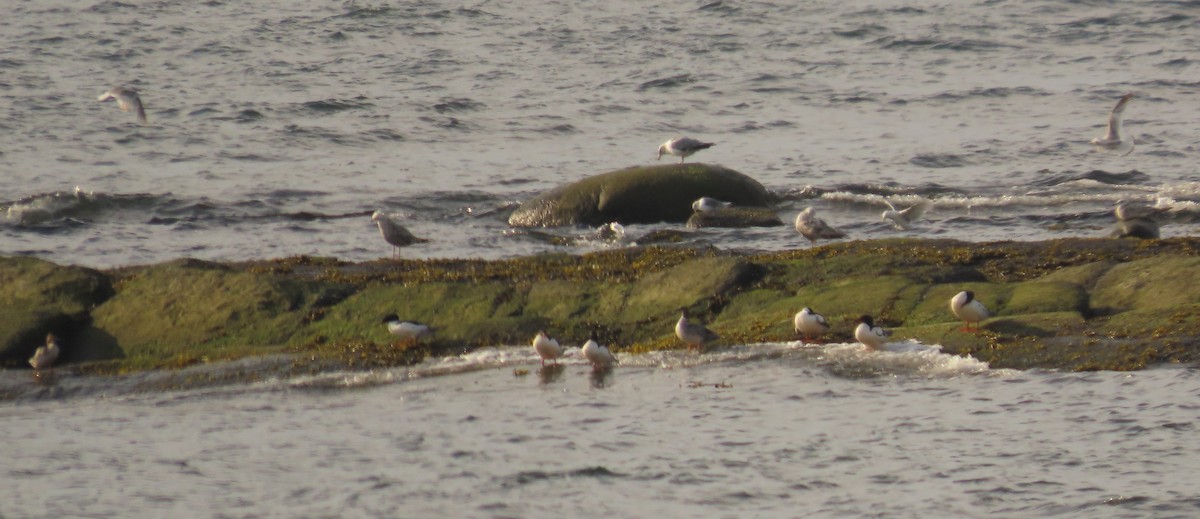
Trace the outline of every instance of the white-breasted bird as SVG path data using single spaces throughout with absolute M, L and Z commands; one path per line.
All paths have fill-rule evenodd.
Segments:
M 883 220 L 889 221 L 898 229 L 906 230 L 924 214 L 931 204 L 928 200 L 923 200 L 903 210 L 897 210 L 895 206 L 889 201 L 885 199 L 884 202 L 890 208 L 883 212 L 881 216 Z
M 557 365 L 557 360 L 563 353 L 563 348 L 557 340 L 548 336 L 544 331 L 539 331 L 532 341 L 532 346 L 541 358 L 542 366 L 545 366 L 546 360 L 551 360 Z
M 49 333 L 46 338 L 46 344 L 36 349 L 34 354 L 29 360 L 30 365 L 36 370 L 46 369 L 52 366 L 60 354 L 61 350 L 60 342 L 56 335 Z
M 804 307 L 801 311 L 794 315 L 794 326 L 796 333 L 800 334 L 805 342 L 811 342 L 814 337 L 819 337 L 827 332 L 830 328 L 825 318 L 808 307 Z
M 427 242 L 428 240 L 416 237 L 404 227 L 395 221 L 386 213 L 380 210 L 377 210 L 372 214 L 371 221 L 376 223 L 383 238 L 394 248 L 393 255 L 399 255 L 399 248 L 414 244 Z
M 618 363 L 616 358 L 612 352 L 605 346 L 597 342 L 595 332 L 593 332 L 588 340 L 581 349 L 581 352 L 588 361 L 592 364 L 594 369 L 598 370 L 610 368 L 614 365 Z
M 854 332 L 855 338 L 861 343 L 869 348 L 877 350 L 881 348 L 886 342 L 888 334 L 884 329 L 875 325 L 872 317 L 868 315 L 862 315 Z
M 1155 208 L 1146 204 L 1126 202 L 1125 200 L 1119 200 L 1116 204 L 1113 211 L 1117 221 L 1109 236 L 1119 238 L 1159 239 L 1161 236 L 1159 224 L 1157 220 L 1159 216 L 1163 214 L 1164 210 Z
M 433 330 L 430 326 L 418 322 L 401 320 L 397 314 L 391 314 L 383 318 L 382 322 L 386 324 L 389 332 L 393 335 L 405 340 L 419 340 L 432 334 Z
M 1135 145 L 1133 135 L 1125 137 L 1121 135 L 1123 113 L 1127 105 L 1134 97 L 1134 93 L 1126 93 L 1119 100 L 1110 113 L 1105 135 L 1092 139 L 1089 143 L 1095 146 L 1097 150 L 1112 151 L 1118 151 L 1128 148 L 1121 156 L 1125 156 L 1132 153 Z
M 795 227 L 797 231 L 811 242 L 815 246 L 817 239 L 833 239 L 846 237 L 844 233 L 830 226 L 824 221 L 816 216 L 814 209 L 811 207 L 807 207 L 797 215 L 795 222 Z
M 147 125 L 147 120 L 143 104 L 136 89 L 123 86 L 115 86 L 99 96 L 98 100 L 102 102 L 114 99 L 116 100 L 119 108 L 124 112 L 134 111 L 140 124 Z
M 699 323 L 693 323 L 688 320 L 688 312 L 685 307 L 679 308 L 681 315 L 675 327 L 675 332 L 678 337 L 686 343 L 689 350 L 694 349 L 702 350 L 707 344 L 719 339 L 719 335 Z
M 979 330 L 978 326 L 980 321 L 984 320 L 989 316 L 989 312 L 985 306 L 974 297 L 974 292 L 970 291 L 961 291 L 951 298 L 950 303 L 950 308 L 952 312 L 956 317 L 964 322 L 963 331 L 970 331 L 970 323 L 975 323 L 975 331 Z
M 693 212 L 701 212 L 703 213 L 714 212 L 718 210 L 728 208 L 732 206 L 732 202 L 722 201 L 709 197 L 702 197 L 693 202 L 692 206 Z
M 685 158 L 697 152 L 714 146 L 714 143 L 703 142 L 686 136 L 681 136 L 669 140 L 662 144 L 658 149 L 658 161 L 665 154 L 676 156 L 680 156 L 680 163 L 683 163 Z

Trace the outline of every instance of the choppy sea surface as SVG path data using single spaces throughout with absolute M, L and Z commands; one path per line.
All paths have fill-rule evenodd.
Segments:
M 101 268 L 183 258 L 234 260 L 308 254 L 369 261 L 391 253 L 368 219 L 374 209 L 391 211 L 428 243 L 403 250 L 410 257 L 501 257 L 630 245 L 640 234 L 672 224 L 630 225 L 619 244 L 589 239 L 594 229 L 513 230 L 504 221 L 516 204 L 548 188 L 601 172 L 653 163 L 658 143 L 685 134 L 718 144 L 688 160 L 721 164 L 752 176 L 783 197 L 779 214 L 787 221 L 809 204 L 855 239 L 922 236 L 982 241 L 1105 235 L 1117 199 L 1160 207 L 1164 237 L 1194 235 L 1200 226 L 1200 176 L 1195 171 L 1200 1 L 1136 1 L 802 2 L 705 0 L 649 6 L 636 2 L 388 2 L 68 2 L 52 0 L 7 5 L 0 33 L 0 252 Z M 562 369 L 541 370 L 527 347 L 499 347 L 397 370 L 278 378 L 213 386 L 188 384 L 189 371 L 99 378 L 60 374 L 35 381 L 28 371 L 0 371 L 0 417 L 7 447 L 0 455 L 0 517 L 647 517 L 971 517 L 1195 517 L 1200 509 L 1196 423 L 1200 379 L 1192 366 L 1119 373 L 1008 372 L 911 343 L 872 353 L 855 345 L 735 345 L 704 357 L 675 353 L 628 357 L 609 375 L 596 375 L 573 355 Z M 792 228 L 693 231 L 693 241 L 725 248 L 775 250 L 805 246 Z M 1136 94 L 1124 116 L 1137 148 L 1127 156 L 1091 150 L 1116 100 L 1126 91 Z M 933 207 L 919 226 L 900 232 L 879 220 L 886 199 L 903 206 L 925 197 Z M 139 88 L 150 119 L 146 127 L 97 96 L 117 83 Z M 202 368 L 243 373 L 271 360 Z
M 364 373 L 336 373 L 171 392 L 138 390 L 138 385 L 179 374 L 143 374 L 116 382 L 61 374 L 56 385 L 25 386 L 20 400 L 0 404 L 8 448 L 0 459 L 5 517 L 1039 517 L 1194 517 L 1200 510 L 1196 440 L 1200 374 L 1193 368 L 1163 368 L 1131 373 L 1067 373 L 1001 370 L 913 343 L 897 343 L 878 353 L 858 345 L 773 344 L 744 345 L 701 356 L 677 352 L 621 357 L 622 366 L 595 373 L 573 348 L 558 368 L 540 368 L 530 347 L 489 348 L 408 368 Z M 29 372 L 0 373 L 0 385 L 11 391 Z
M 909 234 L 985 241 L 1105 235 L 1119 198 L 1163 208 L 1163 236 L 1194 235 L 1200 225 L 1200 181 L 1194 167 L 1200 8 L 1196 1 L 1144 1 L 796 2 L 701 0 L 655 6 L 619 1 L 596 5 L 557 1 L 263 2 L 49 1 L 15 3 L 0 23 L 0 252 L 99 267 L 152 263 L 184 256 L 228 260 L 308 254 L 367 261 L 390 253 L 367 218 L 375 208 L 390 211 L 430 243 L 404 250 L 411 257 L 506 257 L 552 250 L 579 252 L 613 245 L 586 239 L 591 229 L 554 229 L 560 240 L 509 228 L 504 220 L 515 204 L 549 188 L 597 173 L 654 162 L 657 144 L 682 133 L 718 144 L 690 159 L 721 164 L 752 176 L 786 198 L 779 213 L 787 221 L 809 204 L 856 240 Z M 802 239 L 789 227 L 697 231 L 693 241 L 731 248 L 771 250 L 798 247 Z M 1087 141 L 1103 133 L 1109 111 L 1125 91 L 1137 95 L 1125 112 L 1126 128 L 1138 144 L 1129 156 L 1094 151 Z M 899 232 L 880 220 L 885 198 L 901 206 L 930 198 L 934 207 L 918 228 Z M 140 89 L 150 118 L 147 127 L 96 96 L 118 83 Z M 629 242 L 662 224 L 627 228 Z

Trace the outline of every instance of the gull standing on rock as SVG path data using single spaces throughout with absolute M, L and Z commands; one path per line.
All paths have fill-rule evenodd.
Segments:
M 956 294 L 950 301 L 950 309 L 955 316 L 964 322 L 964 327 L 960 330 L 969 332 L 971 323 L 975 323 L 975 331 L 979 332 L 979 323 L 988 317 L 989 313 L 986 307 L 974 297 L 973 291 L 963 291 Z
M 702 197 L 693 202 L 692 206 L 693 212 L 708 213 L 718 211 L 718 210 L 728 208 L 732 206 L 732 202 L 721 201 L 710 197 Z
M 886 342 L 888 334 L 884 329 L 875 325 L 872 317 L 868 315 L 863 315 L 860 319 L 854 333 L 855 338 L 861 343 L 871 349 L 879 350 Z
M 414 321 L 402 321 L 397 314 L 390 314 L 381 321 L 386 324 L 389 332 L 393 335 L 405 340 L 417 341 L 432 334 L 433 330 L 430 326 Z
M 821 219 L 815 216 L 815 212 L 812 207 L 807 207 L 797 215 L 795 222 L 795 227 L 797 231 L 811 242 L 815 246 L 817 239 L 833 239 L 846 237 L 844 233 L 828 225 Z
M 819 337 L 828 331 L 830 328 L 825 318 L 808 307 L 806 307 L 794 316 L 794 325 L 796 333 L 801 334 L 805 342 L 811 342 L 813 337 Z
M 697 152 L 714 146 L 714 143 L 703 142 L 686 136 L 681 136 L 667 141 L 658 147 L 658 161 L 665 154 L 681 157 L 680 163 L 683 163 L 685 158 Z
M 119 108 L 124 112 L 135 111 L 140 124 L 147 125 L 147 120 L 143 105 L 137 90 L 128 87 L 120 86 L 116 86 L 97 97 L 100 102 L 116 99 Z
M 544 331 L 539 331 L 533 340 L 532 345 L 541 358 L 542 366 L 545 366 L 546 360 L 552 360 L 557 366 L 557 359 L 563 354 L 563 349 L 557 340 L 549 337 Z
M 1132 153 L 1135 143 L 1131 134 L 1127 139 L 1121 136 L 1122 117 L 1125 107 L 1134 97 L 1134 93 L 1126 93 L 1120 99 L 1110 113 L 1106 132 L 1104 136 L 1092 139 L 1090 143 L 1095 146 L 1097 150 L 1118 151 L 1128 146 L 1128 150 L 1121 154 L 1122 157 Z
M 709 343 L 718 339 L 719 335 L 703 326 L 702 324 L 689 322 L 688 317 L 688 312 L 686 308 L 679 308 L 681 315 L 676 325 L 675 330 L 676 335 L 687 344 L 689 350 L 694 349 L 701 350 Z
M 582 348 L 581 352 L 584 356 L 593 366 L 594 370 L 601 370 L 610 368 L 617 363 L 617 359 L 608 348 L 602 345 L 597 342 L 595 332 L 592 332 L 591 336 Z
M 931 204 L 928 200 L 923 200 L 903 210 L 898 211 L 894 205 L 889 201 L 885 199 L 884 202 L 890 208 L 881 214 L 883 220 L 890 221 L 897 229 L 906 230 L 917 220 L 924 214 Z
M 1115 205 L 1114 212 L 1117 222 L 1109 237 L 1120 238 L 1129 237 L 1147 239 L 1157 239 L 1161 238 L 1159 225 L 1155 217 L 1163 211 L 1146 205 L 1130 203 L 1120 199 Z
M 424 239 L 415 237 L 411 232 L 390 218 L 387 214 L 380 210 L 377 210 L 372 214 L 371 221 L 377 223 L 380 232 L 385 241 L 394 247 L 393 256 L 399 256 L 399 248 L 411 245 L 415 243 L 423 243 L 429 241 Z
M 53 333 L 49 333 L 46 338 L 46 342 L 45 346 L 38 347 L 33 355 L 29 360 L 30 365 L 35 369 L 39 371 L 51 367 L 60 354 L 61 350 L 59 339 Z

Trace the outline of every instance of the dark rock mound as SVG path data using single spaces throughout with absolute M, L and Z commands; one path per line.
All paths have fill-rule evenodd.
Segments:
M 691 205 L 698 198 L 708 196 L 731 202 L 738 206 L 770 206 L 773 200 L 767 189 L 749 176 L 724 167 L 704 164 L 672 164 L 646 167 L 637 167 L 601 174 L 553 189 L 524 203 L 509 217 L 509 224 L 517 227 L 583 225 L 595 226 L 615 221 L 623 224 L 665 222 L 685 223 L 693 213 Z

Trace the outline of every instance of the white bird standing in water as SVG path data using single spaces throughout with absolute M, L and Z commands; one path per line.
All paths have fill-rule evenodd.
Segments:
M 617 359 L 608 348 L 602 345 L 597 342 L 595 331 L 582 348 L 581 352 L 584 356 L 593 366 L 594 370 L 600 370 L 610 368 L 617 363 Z
M 688 350 L 695 349 L 700 350 L 709 343 L 718 339 L 719 335 L 703 326 L 702 324 L 689 322 L 687 308 L 679 308 L 681 315 L 676 325 L 675 330 L 676 335 L 687 344 Z
M 806 307 L 794 316 L 794 326 L 796 333 L 801 334 L 805 342 L 811 342 L 814 337 L 819 337 L 828 331 L 830 327 L 824 317 L 818 313 L 814 312 L 811 308 Z
M 147 120 L 143 105 L 138 92 L 132 88 L 121 86 L 116 86 L 97 97 L 100 102 L 116 99 L 118 106 L 122 111 L 127 112 L 132 110 L 136 112 L 138 121 L 143 125 L 147 124 Z
M 414 321 L 404 321 L 399 318 L 397 314 L 390 314 L 381 321 L 386 324 L 389 332 L 393 335 L 405 340 L 410 340 L 417 341 L 432 334 L 433 330 L 430 326 Z
M 393 253 L 394 257 L 399 255 L 399 248 L 411 245 L 417 243 L 423 243 L 429 241 L 424 239 L 415 237 L 410 231 L 390 218 L 387 214 L 377 209 L 372 215 L 371 221 L 376 223 L 382 236 L 386 242 L 392 245 L 394 249 Z
M 703 142 L 686 136 L 682 136 L 665 141 L 658 149 L 658 161 L 665 154 L 681 157 L 680 163 L 683 163 L 685 158 L 697 152 L 714 146 L 714 143 Z
M 913 222 L 921 218 L 931 204 L 928 200 L 923 200 L 903 210 L 897 210 L 895 206 L 889 201 L 885 199 L 884 202 L 890 208 L 882 213 L 882 219 L 889 221 L 898 229 L 905 230 L 909 228 Z
M 37 348 L 34 354 L 29 360 L 30 365 L 36 370 L 46 369 L 52 366 L 60 354 L 61 348 L 58 338 L 53 333 L 49 333 L 46 338 L 46 345 Z
M 732 206 L 732 202 L 721 201 L 710 197 L 702 197 L 693 202 L 692 207 L 694 212 L 706 213 L 718 211 L 718 210 L 728 208 Z
M 563 354 L 563 349 L 557 340 L 549 337 L 544 331 L 539 331 L 533 340 L 532 345 L 541 358 L 543 367 L 547 360 L 551 360 L 557 365 L 557 359 Z
M 871 349 L 877 350 L 881 348 L 886 342 L 888 334 L 884 329 L 875 325 L 872 317 L 868 315 L 864 315 L 859 320 L 860 324 L 856 328 L 854 332 L 855 338 L 861 343 Z
M 974 296 L 973 291 L 961 291 L 954 296 L 950 301 L 950 309 L 955 316 L 964 322 L 963 331 L 970 331 L 970 323 L 975 323 L 975 332 L 979 331 L 978 325 L 980 321 L 986 319 L 989 315 L 987 308 L 979 301 Z
M 815 246 L 817 239 L 833 239 L 846 237 L 844 233 L 830 226 L 820 218 L 816 217 L 813 207 L 807 207 L 797 215 L 795 222 L 795 227 L 797 231 L 811 242 Z
M 1118 151 L 1128 147 L 1127 151 L 1121 154 L 1122 157 L 1132 153 L 1135 143 L 1131 134 L 1127 139 L 1121 136 L 1122 118 L 1126 106 L 1134 97 L 1134 93 L 1126 93 L 1120 99 L 1110 113 L 1106 132 L 1104 136 L 1092 139 L 1090 143 L 1095 146 L 1097 150 Z

